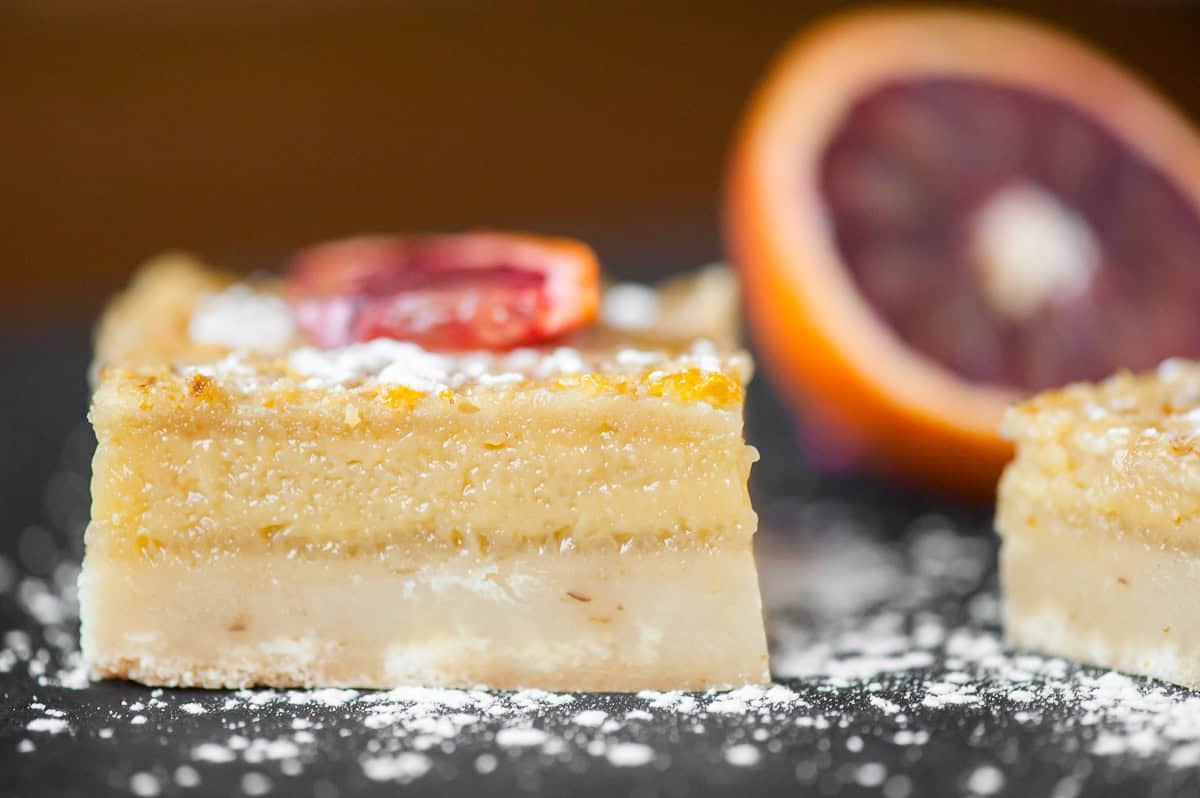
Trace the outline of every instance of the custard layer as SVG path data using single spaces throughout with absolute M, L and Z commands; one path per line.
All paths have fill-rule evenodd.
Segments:
M 432 540 L 485 553 L 547 544 L 564 548 L 621 545 L 632 539 L 749 539 L 757 527 L 745 484 L 756 452 L 743 443 L 741 412 L 651 398 L 591 394 L 503 393 L 479 397 L 469 412 L 435 398 L 403 413 L 384 410 L 349 425 L 342 411 L 319 405 L 280 411 L 239 402 L 223 409 L 109 406 L 99 394 L 92 413 L 99 443 L 93 466 L 93 524 L 88 533 L 87 549 L 131 556 L 217 548 L 240 553 L 325 545 L 376 548 Z

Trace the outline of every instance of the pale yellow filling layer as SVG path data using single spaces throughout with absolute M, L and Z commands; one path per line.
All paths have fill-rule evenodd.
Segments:
M 419 408 L 388 425 L 383 420 L 350 428 L 316 411 L 304 417 L 238 408 L 227 417 L 184 415 L 160 426 L 123 423 L 123 416 L 97 418 L 99 445 L 93 468 L 93 524 L 86 539 L 89 549 L 147 555 L 163 551 L 252 551 L 328 545 L 373 548 L 441 543 L 486 554 L 535 544 L 565 549 L 593 544 L 620 548 L 634 538 L 704 545 L 723 538 L 748 539 L 757 527 L 745 484 L 756 453 L 742 441 L 740 414 L 699 405 L 682 406 L 662 400 L 604 396 L 538 398 L 530 395 L 482 404 L 471 413 L 436 404 Z

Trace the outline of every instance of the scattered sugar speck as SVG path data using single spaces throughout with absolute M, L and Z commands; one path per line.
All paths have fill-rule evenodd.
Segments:
M 227 747 L 214 743 L 205 743 L 198 746 L 192 750 L 192 760 L 217 763 L 232 762 L 236 757 L 234 751 Z
M 761 760 L 761 753 L 759 748 L 750 744 L 737 744 L 727 749 L 725 753 L 725 758 L 728 763 L 736 767 L 750 767 L 755 765 Z
M 432 762 L 429 757 L 421 753 L 411 752 L 403 752 L 393 756 L 382 756 L 365 758 L 361 763 L 365 776 L 374 781 L 395 781 L 406 783 L 421 777 L 431 768 Z
M 498 731 L 496 735 L 496 743 L 502 747 L 526 747 L 540 745 L 545 742 L 548 736 L 546 732 L 535 728 L 505 728 Z
M 983 796 L 993 795 L 1003 788 L 1005 781 L 1004 775 L 997 767 L 990 765 L 981 765 L 970 773 L 966 781 L 967 789 L 973 794 Z
M 606 753 L 606 757 L 611 764 L 617 767 L 637 767 L 645 765 L 653 761 L 655 757 L 655 750 L 646 744 L 626 742 L 627 743 L 617 743 L 609 747 Z
M 42 732 L 50 734 L 58 734 L 69 730 L 69 722 L 63 719 L 52 717 L 41 717 L 29 721 L 26 725 L 27 730 L 33 732 Z
M 174 772 L 174 780 L 175 784 L 183 788 L 191 788 L 200 784 L 200 777 L 199 773 L 194 767 L 185 764 L 176 768 Z
M 243 775 L 240 782 L 241 790 L 245 795 L 252 796 L 261 796 L 270 792 L 272 787 L 271 779 L 265 774 L 260 772 L 252 771 Z
M 887 770 L 885 766 L 878 762 L 868 762 L 859 766 L 855 775 L 855 781 L 860 785 L 866 787 L 876 787 L 884 783 L 887 776 Z
M 586 727 L 596 727 L 601 725 L 608 717 L 607 713 L 601 710 L 585 710 L 575 715 L 573 719 L 573 723 L 579 726 Z
M 156 776 L 148 772 L 136 772 L 131 775 L 129 782 L 129 789 L 132 794 L 144 798 L 151 798 L 160 794 L 161 786 L 159 781 Z

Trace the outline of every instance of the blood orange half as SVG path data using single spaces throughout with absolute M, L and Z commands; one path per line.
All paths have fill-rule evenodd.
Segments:
M 989 12 L 903 10 L 862 12 L 833 19 L 795 39 L 771 68 L 749 106 L 733 152 L 726 196 L 726 241 L 743 281 L 751 325 L 768 371 L 787 399 L 801 409 L 805 429 L 825 456 L 872 467 L 929 486 L 986 496 L 1011 452 L 997 432 L 1004 408 L 1020 394 L 1079 379 L 1100 378 L 1120 368 L 1149 368 L 1169 356 L 1200 354 L 1200 140 L 1182 118 L 1142 83 L 1088 47 L 1040 24 Z

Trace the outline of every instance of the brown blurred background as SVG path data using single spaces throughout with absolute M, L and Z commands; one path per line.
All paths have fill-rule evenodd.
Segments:
M 30 334 L 67 325 L 81 329 L 140 259 L 165 248 L 185 248 L 238 268 L 272 267 L 300 244 L 356 232 L 501 226 L 577 235 L 594 241 L 611 270 L 628 277 L 681 268 L 720 256 L 718 204 L 725 153 L 745 98 L 770 57 L 799 27 L 837 4 L 809 2 L 607 2 L 308 0 L 281 2 L 118 0 L 4 0 L 0 10 L 0 329 Z M 1195 59 L 1200 37 L 1200 5 L 1189 3 L 1022 3 L 1005 6 L 1032 10 L 1104 46 L 1155 82 L 1193 117 L 1200 115 L 1200 88 Z

